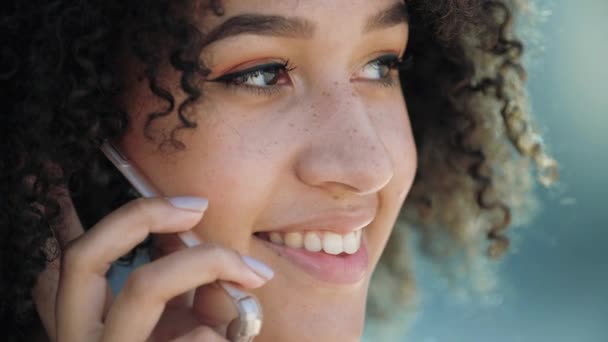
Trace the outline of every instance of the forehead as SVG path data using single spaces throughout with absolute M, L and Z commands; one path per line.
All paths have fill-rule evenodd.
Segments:
M 221 5 L 227 10 L 236 10 L 244 8 L 255 10 L 269 10 L 269 9 L 281 11 L 300 11 L 307 12 L 345 10 L 367 8 L 381 8 L 387 5 L 403 1 L 395 0 L 307 0 L 216 0 L 215 2 Z
M 196 6 L 195 14 L 204 30 L 209 30 L 232 16 L 244 14 L 254 14 L 276 15 L 305 18 L 313 22 L 322 30 L 333 30 L 339 27 L 351 26 L 355 24 L 362 25 L 368 17 L 396 3 L 403 3 L 403 0 L 206 0 Z M 211 8 L 215 6 L 221 8 L 223 15 L 217 16 Z

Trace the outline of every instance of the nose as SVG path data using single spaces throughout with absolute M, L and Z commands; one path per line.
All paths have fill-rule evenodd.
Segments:
M 323 91 L 313 107 L 317 110 L 310 115 L 315 125 L 309 144 L 299 155 L 296 165 L 296 173 L 301 181 L 312 186 L 325 188 L 335 194 L 347 192 L 363 195 L 374 193 L 386 186 L 393 176 L 393 163 L 390 155 L 381 138 L 382 133 L 375 128 L 368 109 L 362 100 L 349 90 L 341 91 L 335 89 L 331 91 Z

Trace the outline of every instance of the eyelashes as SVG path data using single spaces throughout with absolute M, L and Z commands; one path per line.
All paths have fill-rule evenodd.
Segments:
M 280 91 L 283 86 L 291 84 L 290 72 L 297 68 L 288 60 L 281 62 L 266 63 L 223 75 L 207 82 L 215 82 L 224 84 L 227 88 L 234 88 L 238 90 L 245 90 L 253 92 L 254 94 L 271 96 Z M 375 84 L 385 86 L 393 86 L 397 80 L 397 73 L 391 71 L 405 71 L 412 67 L 413 61 L 411 55 L 403 60 L 396 55 L 390 54 L 381 56 L 367 63 L 358 74 L 356 78 L 371 84 Z
M 372 61 L 371 63 L 377 62 L 379 66 L 385 66 L 391 69 L 394 69 L 402 71 L 407 70 L 411 68 L 413 63 L 413 57 L 410 55 L 401 59 L 395 55 L 384 55 Z
M 411 68 L 413 59 L 410 55 L 406 59 L 401 59 L 394 55 L 385 55 L 373 60 L 364 67 L 363 72 L 371 77 L 362 77 L 362 79 L 369 81 L 376 81 L 385 86 L 391 86 L 395 84 L 396 80 L 395 73 L 391 74 L 391 71 L 395 70 L 400 72 L 405 71 Z M 377 79 L 372 76 L 376 73 Z
M 291 65 L 289 59 L 281 63 L 270 63 L 259 65 L 236 72 L 223 75 L 211 81 L 230 83 L 234 85 L 240 85 L 248 81 L 252 80 L 257 83 L 262 82 L 268 82 L 272 85 L 276 84 L 282 74 L 285 74 L 295 69 L 295 67 Z

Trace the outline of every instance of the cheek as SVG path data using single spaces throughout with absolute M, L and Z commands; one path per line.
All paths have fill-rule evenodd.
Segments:
M 263 142 L 245 138 L 243 134 L 245 130 L 226 125 L 221 125 L 210 127 L 204 124 L 200 124 L 197 128 L 180 136 L 186 147 L 185 151 L 180 152 L 171 168 L 174 175 L 179 175 L 181 182 L 175 185 L 174 190 L 181 192 L 188 191 L 207 196 L 216 209 L 223 205 L 228 209 L 240 208 L 244 210 L 255 203 L 254 199 L 265 196 L 265 192 L 277 172 L 273 169 L 279 156 L 264 149 Z
M 409 190 L 414 177 L 417 165 L 417 157 L 415 143 L 407 109 L 403 100 L 391 104 L 387 104 L 374 110 L 378 114 L 373 116 L 373 122 L 384 144 L 386 149 L 391 156 L 393 164 L 394 174 L 391 183 L 398 183 L 394 185 L 406 191 Z
M 371 246 L 375 246 L 370 253 L 370 259 L 374 265 L 378 262 L 395 224 L 404 201 L 412 186 L 416 172 L 417 162 L 416 150 L 407 110 L 403 104 L 397 102 L 392 106 L 387 106 L 381 111 L 375 110 L 382 115 L 374 116 L 374 124 L 381 137 L 387 151 L 391 156 L 394 175 L 390 181 L 380 193 L 380 203 L 379 214 L 375 221 L 378 229 L 368 235 L 368 240 Z
M 381 211 L 384 213 L 379 220 L 381 226 L 389 228 L 383 236 L 372 237 L 372 239 L 378 239 L 378 244 L 385 245 L 387 240 L 390 235 L 406 197 L 410 190 L 414 181 L 417 165 L 417 156 L 415 144 L 407 110 L 404 104 L 396 104 L 391 108 L 386 108 L 385 114 L 389 115 L 383 115 L 375 121 L 381 131 L 383 132 L 382 136 L 386 147 L 392 158 L 394 175 L 391 180 L 380 194 Z

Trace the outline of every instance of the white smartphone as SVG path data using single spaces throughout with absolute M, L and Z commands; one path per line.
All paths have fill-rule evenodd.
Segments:
M 229 323 L 226 332 L 226 338 L 233 342 L 251 342 L 259 333 L 261 329 L 263 319 L 261 305 L 255 296 L 229 283 L 222 281 L 217 281 L 218 285 L 228 294 L 240 315 Z M 162 195 L 134 165 L 109 141 L 105 141 L 100 148 L 107 157 L 125 177 L 142 197 L 157 197 Z M 193 240 L 192 232 L 187 232 L 178 234 L 181 239 L 187 247 L 191 247 L 199 239 Z

